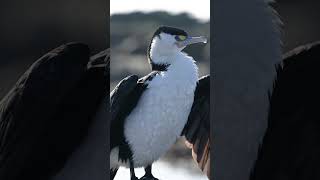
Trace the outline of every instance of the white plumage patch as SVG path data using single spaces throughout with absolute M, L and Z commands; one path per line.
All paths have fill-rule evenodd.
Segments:
M 193 102 L 196 85 L 198 78 L 198 70 L 193 58 L 186 55 L 185 53 L 180 52 L 170 57 L 164 57 L 172 63 L 167 70 L 156 75 L 148 84 L 147 90 L 142 95 L 136 107 L 127 118 L 124 129 L 126 138 L 133 151 L 133 158 L 134 166 L 137 167 L 147 166 L 161 157 L 175 142 L 180 135 L 187 121 Z M 128 164 L 120 164 L 119 162 L 116 164 L 121 165 L 128 166 Z M 111 166 L 115 166 L 115 162 L 111 162 Z M 117 157 L 112 157 L 113 160 L 117 159 Z M 116 153 L 110 156 L 117 156 Z

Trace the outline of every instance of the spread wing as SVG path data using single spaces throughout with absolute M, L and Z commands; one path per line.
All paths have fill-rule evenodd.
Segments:
M 201 169 L 210 177 L 210 76 L 208 75 L 199 79 L 195 92 L 194 102 L 189 116 L 188 121 L 182 133 L 186 138 L 189 144 L 191 145 L 194 159 L 198 164 Z
M 90 60 L 88 47 L 86 45 L 77 43 L 72 43 L 62 46 L 48 53 L 38 60 L 24 73 L 20 79 L 8 94 L 4 97 L 0 103 L 0 180 L 11 180 L 32 179 L 37 180 L 48 179 L 60 169 L 62 168 L 67 158 L 81 143 L 86 134 L 91 121 L 91 117 L 95 114 L 96 107 L 108 89 L 108 76 L 106 76 L 105 70 L 108 65 L 106 56 L 109 56 L 107 52 Z M 106 59 L 105 63 L 97 62 L 102 59 Z
M 257 159 L 250 180 L 279 179 L 320 179 L 320 169 L 319 165 L 320 155 L 320 119 L 318 106 L 320 99 L 320 89 L 318 84 L 320 80 L 319 66 L 320 66 L 320 42 L 302 46 L 295 49 L 286 54 L 283 63 L 283 67 L 278 67 L 277 76 L 272 94 L 270 98 L 270 105 L 268 117 L 268 126 L 260 149 L 259 150 Z

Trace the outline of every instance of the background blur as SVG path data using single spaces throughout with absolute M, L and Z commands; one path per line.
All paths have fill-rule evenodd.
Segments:
M 210 36 L 210 0 L 197 0 L 175 1 L 169 0 L 153 1 L 139 0 L 135 1 L 117 0 L 111 0 L 110 7 L 111 17 L 110 21 L 111 55 L 111 63 L 110 90 L 112 90 L 120 80 L 131 74 L 136 74 L 140 77 L 147 75 L 151 70 L 147 60 L 147 49 L 151 41 L 152 36 L 159 26 L 163 25 L 176 27 L 185 30 L 190 36 L 206 36 L 209 40 Z M 191 156 L 191 151 L 185 147 L 184 141 L 180 140 L 176 144 L 162 159 L 154 164 L 153 172 L 156 177 L 163 180 L 183 179 L 188 180 L 193 180 L 208 179 L 201 172 L 196 165 Z M 188 47 L 184 50 L 195 59 L 199 68 L 199 75 L 209 74 L 210 70 L 210 39 L 207 44 L 196 44 Z M 129 169 L 121 168 L 116 177 L 116 180 L 129 179 Z M 137 177 L 144 175 L 144 169 L 137 169 Z
M 278 12 L 283 23 L 283 35 L 282 39 L 283 41 L 284 53 L 300 45 L 307 43 L 309 43 L 320 40 L 320 1 L 310 0 L 274 0 L 277 2 L 272 5 L 276 10 Z
M 0 2 L 0 20 L 1 24 L 0 29 L 0 99 L 4 96 L 24 71 L 35 61 L 47 52 L 60 45 L 72 41 L 76 41 L 88 44 L 94 54 L 106 48 L 106 38 L 109 31 L 107 20 L 109 20 L 107 12 L 107 4 L 106 0 L 87 0 L 83 1 L 71 0 L 55 0 L 51 1 L 35 0 L 22 1 L 18 0 L 6 0 Z

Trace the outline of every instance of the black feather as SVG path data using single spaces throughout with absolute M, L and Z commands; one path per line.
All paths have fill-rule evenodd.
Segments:
M 62 46 L 48 53 L 37 61 L 24 73 L 20 79 L 12 89 L 3 99 L 0 103 L 0 180 L 14 180 L 29 179 L 38 180 L 49 179 L 63 167 L 67 159 L 70 155 L 82 142 L 87 133 L 92 118 L 95 114 L 96 108 L 101 102 L 102 97 L 104 97 L 109 89 L 108 78 L 105 74 L 105 68 L 87 68 L 89 60 L 89 50 L 86 45 L 78 43 L 72 43 Z
M 319 163 L 320 159 L 320 118 L 318 110 L 320 99 L 319 93 L 320 89 L 318 83 L 320 80 L 319 68 L 320 64 L 320 43 L 315 43 L 297 48 L 287 54 L 283 62 L 283 68 L 277 68 L 277 76 L 271 98 L 268 119 L 268 126 L 261 146 L 259 150 L 257 159 L 251 175 L 251 180 L 290 180 L 320 179 L 320 167 Z
M 199 165 L 202 170 L 209 167 L 204 166 L 209 166 L 210 162 L 209 163 L 210 151 L 210 75 L 200 78 L 195 91 L 194 101 L 189 115 L 188 120 L 181 134 L 186 137 L 187 141 L 193 145 L 193 151 L 196 155 L 195 160 Z

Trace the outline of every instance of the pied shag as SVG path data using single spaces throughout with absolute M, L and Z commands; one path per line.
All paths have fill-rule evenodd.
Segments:
M 305 45 L 286 54 L 282 54 L 280 25 L 282 24 L 277 14 L 272 8 L 269 3 L 274 1 L 264 0 L 214 0 L 213 4 L 214 30 L 213 62 L 215 78 L 212 93 L 214 101 L 213 106 L 213 128 L 214 148 L 213 152 L 214 166 L 213 179 L 222 180 L 273 180 L 288 179 L 293 180 L 320 179 L 320 120 L 317 108 L 320 100 L 319 95 L 320 90 L 318 84 L 320 79 L 319 70 L 320 44 L 316 43 Z
M 139 179 L 135 175 L 134 168 L 139 167 L 144 167 L 146 172 L 142 179 L 155 179 L 151 172 L 152 163 L 160 158 L 174 143 L 181 134 L 188 136 L 193 145 L 198 138 L 197 149 L 201 151 L 200 156 L 196 158 L 199 163 L 205 157 L 204 163 L 208 163 L 209 145 L 209 76 L 202 78 L 198 84 L 198 69 L 193 58 L 181 51 L 190 44 L 199 43 L 206 43 L 206 38 L 202 37 L 191 37 L 184 31 L 180 29 L 166 26 L 162 26 L 157 29 L 153 36 L 148 49 L 148 59 L 151 66 L 152 72 L 146 76 L 140 79 L 135 75 L 130 76 L 122 80 L 110 94 L 111 106 L 111 144 L 110 157 L 111 179 L 115 177 L 117 170 L 120 166 L 130 167 L 131 180 L 135 180 Z M 196 108 L 206 106 L 204 115 Z M 197 133 L 206 135 L 195 138 Z M 193 106 L 195 101 L 199 104 Z M 208 119 L 202 121 L 203 117 Z

